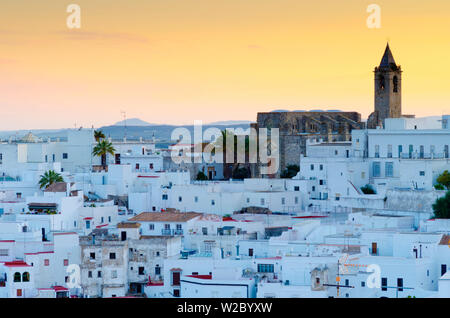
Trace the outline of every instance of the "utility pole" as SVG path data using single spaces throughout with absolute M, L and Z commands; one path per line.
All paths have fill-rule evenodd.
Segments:
M 339 276 L 340 274 L 340 259 L 338 259 L 337 264 L 337 271 L 336 280 L 336 284 L 323 284 L 323 286 L 336 287 L 337 291 L 337 297 L 339 297 L 340 293 L 339 295 L 340 288 L 356 288 L 353 286 L 345 285 L 341 285 L 340 283 L 341 277 Z

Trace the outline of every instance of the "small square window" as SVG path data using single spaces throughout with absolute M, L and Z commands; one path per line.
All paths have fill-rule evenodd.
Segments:
M 112 259 L 116 259 L 116 253 L 110 253 L 110 257 L 108 258 Z
M 64 259 L 64 266 L 68 266 L 69 264 L 69 260 L 68 259 Z
M 44 259 L 44 266 L 49 266 L 49 259 Z

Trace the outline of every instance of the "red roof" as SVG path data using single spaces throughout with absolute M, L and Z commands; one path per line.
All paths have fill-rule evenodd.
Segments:
M 68 291 L 68 288 L 61 286 L 53 286 L 52 288 L 56 291 L 58 292 L 59 291 Z
M 7 262 L 6 261 L 4 265 L 8 267 L 31 267 L 31 265 L 29 265 L 23 261 L 17 260 L 18 261 Z
M 84 220 L 89 220 L 93 219 L 93 217 L 85 217 Z
M 185 275 L 188 277 L 196 278 L 201 279 L 205 279 L 210 280 L 212 279 L 212 275 Z
M 96 226 L 96 228 L 100 228 L 110 225 L 108 224 L 104 224 Z
M 291 217 L 296 219 L 301 218 L 299 219 L 304 218 L 323 218 L 328 216 L 294 216 L 296 217 Z

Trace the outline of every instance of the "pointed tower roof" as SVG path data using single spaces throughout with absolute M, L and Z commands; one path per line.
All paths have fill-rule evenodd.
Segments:
M 392 65 L 396 66 L 396 64 L 388 43 L 387 44 L 383 57 L 379 66 L 382 67 L 389 67 Z

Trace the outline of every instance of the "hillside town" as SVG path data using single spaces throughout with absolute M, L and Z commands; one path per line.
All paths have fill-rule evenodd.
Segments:
M 65 138 L 42 138 L 30 133 L 16 138 L 10 137 L 0 141 L 0 298 L 281 298 L 450 298 L 450 155 L 450 114 L 420 118 L 402 113 L 402 68 L 395 62 L 389 44 L 374 72 L 374 110 L 365 122 L 358 112 L 342 112 L 337 110 L 279 111 L 257 113 L 250 127 L 256 131 L 270 131 L 268 138 L 279 137 L 276 159 L 268 162 L 252 161 L 250 150 L 244 150 L 243 162 L 210 159 L 214 153 L 206 142 L 188 142 L 175 138 L 168 148 L 159 147 L 157 139 L 113 139 L 95 128 L 68 129 Z M 230 150 L 245 133 L 228 134 L 224 131 L 215 141 L 222 139 Z M 265 174 L 266 165 L 277 165 L 278 169 Z

